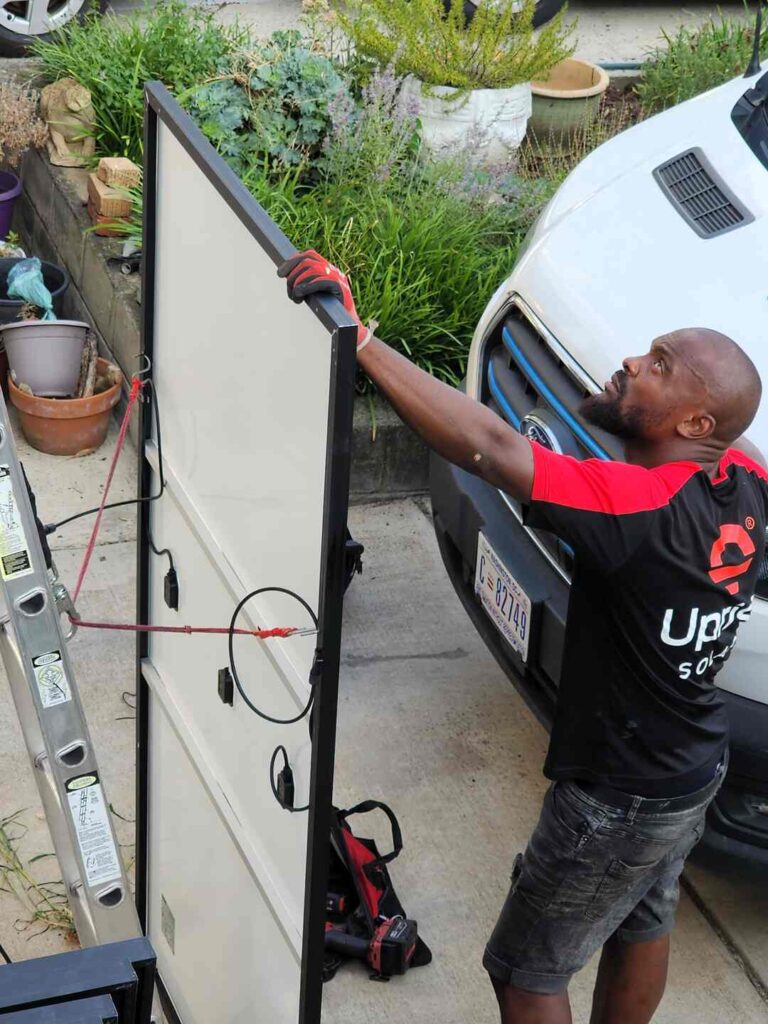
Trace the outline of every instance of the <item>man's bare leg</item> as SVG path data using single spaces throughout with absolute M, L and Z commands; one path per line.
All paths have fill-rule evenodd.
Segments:
M 503 983 L 492 977 L 491 980 L 495 990 L 501 1013 L 501 1024 L 572 1024 L 572 1020 L 569 1001 L 567 993 L 556 995 L 544 995 L 528 992 Z
M 670 943 L 669 935 L 656 940 L 640 943 L 624 943 L 615 937 L 611 938 L 603 948 L 594 995 L 590 1024 L 649 1024 L 663 996 L 667 979 Z

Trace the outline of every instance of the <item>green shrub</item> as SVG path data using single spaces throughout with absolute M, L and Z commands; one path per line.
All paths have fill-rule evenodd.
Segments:
M 653 52 L 643 67 L 643 78 L 636 88 L 646 110 L 651 113 L 665 109 L 717 86 L 745 72 L 753 49 L 754 31 L 752 25 L 721 16 L 719 20 L 708 20 L 701 27 L 694 30 L 682 26 L 675 37 L 664 35 L 666 45 Z M 761 50 L 768 53 L 768 26 L 762 33 Z
M 418 129 L 416 117 L 399 107 L 394 97 L 398 82 L 387 73 L 375 77 L 364 92 L 362 109 L 340 104 L 334 111 L 334 126 L 325 149 L 325 164 L 312 188 L 301 185 L 298 168 L 275 180 L 264 166 L 254 163 L 242 177 L 248 187 L 298 247 L 319 250 L 349 274 L 361 318 L 379 321 L 377 334 L 433 374 L 454 384 L 463 378 L 469 346 L 478 319 L 492 293 L 510 273 L 523 236 L 550 193 L 538 183 L 526 184 L 502 169 L 494 172 L 475 170 L 462 153 L 449 162 L 423 163 L 418 160 Z
M 518 153 L 517 172 L 523 179 L 533 182 L 546 182 L 552 187 L 558 187 L 578 164 L 601 145 L 644 118 L 643 113 L 637 98 L 628 90 L 622 98 L 609 103 L 604 101 L 595 119 L 588 118 L 578 125 L 565 141 L 556 135 L 539 138 L 530 129 Z
M 282 167 L 317 163 L 321 156 L 321 147 L 330 124 L 329 107 L 348 91 L 332 60 L 320 53 L 313 52 L 305 45 L 299 31 L 277 32 L 241 57 L 228 80 L 219 80 L 199 86 L 185 97 L 185 103 L 206 135 L 239 174 L 250 160 L 265 155 L 275 164 Z
M 392 65 L 399 76 L 413 75 L 428 85 L 454 87 L 458 95 L 472 89 L 509 87 L 544 76 L 553 66 L 574 52 L 569 40 L 574 27 L 565 27 L 563 10 L 546 26 L 534 34 L 532 24 L 536 0 L 502 0 L 481 4 L 468 27 L 463 10 L 463 0 L 454 0 L 449 13 L 445 16 L 442 0 L 337 0 L 337 19 L 360 55 L 376 60 L 381 67 Z
M 189 91 L 183 99 L 183 104 L 211 143 L 238 174 L 242 172 L 249 156 L 249 144 L 253 142 L 249 128 L 250 105 L 246 93 L 234 80 L 228 78 L 204 84 Z
M 45 77 L 51 81 L 70 76 L 91 91 L 96 117 L 94 133 L 98 155 L 123 155 L 141 163 L 143 148 L 144 83 L 150 80 L 161 80 L 173 93 L 180 93 L 227 70 L 232 57 L 249 39 L 248 33 L 236 26 L 224 27 L 214 22 L 212 13 L 188 6 L 179 0 L 163 0 L 126 18 L 112 15 L 88 17 L 82 24 L 72 21 L 55 34 L 52 42 L 34 42 L 32 53 L 40 60 Z

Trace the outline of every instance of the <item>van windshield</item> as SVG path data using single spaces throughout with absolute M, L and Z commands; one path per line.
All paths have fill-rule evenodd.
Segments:
M 733 108 L 731 116 L 735 126 L 757 158 L 768 170 L 768 73 L 761 77 L 753 87 L 746 91 Z

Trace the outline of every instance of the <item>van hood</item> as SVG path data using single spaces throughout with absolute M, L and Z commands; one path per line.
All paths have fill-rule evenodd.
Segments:
M 732 107 L 752 82 L 741 78 L 635 126 L 597 149 L 572 172 L 541 217 L 510 279 L 498 291 L 491 306 L 497 308 L 518 293 L 546 327 L 595 382 L 606 380 L 628 355 L 646 353 L 653 338 L 682 327 L 708 327 L 729 335 L 747 351 L 768 384 L 768 171 L 755 157 L 731 121 Z M 693 148 L 699 149 L 716 174 L 752 219 L 722 234 L 703 239 L 680 214 L 654 176 L 654 169 Z M 764 401 L 749 436 L 764 450 L 768 450 L 768 402 Z

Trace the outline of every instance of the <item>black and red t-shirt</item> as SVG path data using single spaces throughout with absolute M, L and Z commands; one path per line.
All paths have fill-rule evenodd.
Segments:
M 765 542 L 768 513 L 768 473 L 739 450 L 728 450 L 714 480 L 695 462 L 681 461 L 649 469 L 624 463 L 575 459 L 553 453 L 533 442 L 535 476 L 525 522 L 554 532 L 575 549 L 576 567 L 572 583 L 559 697 L 545 770 L 549 778 L 579 778 L 602 782 L 628 792 L 653 796 L 666 779 L 679 790 L 687 777 L 698 778 L 709 763 L 714 768 L 727 743 L 727 718 L 714 677 L 729 655 L 740 623 L 748 619 Z

